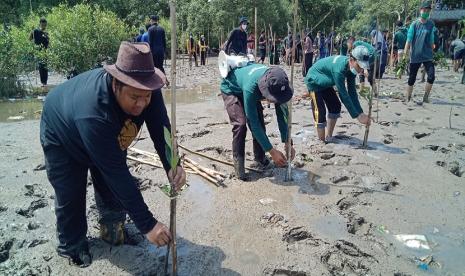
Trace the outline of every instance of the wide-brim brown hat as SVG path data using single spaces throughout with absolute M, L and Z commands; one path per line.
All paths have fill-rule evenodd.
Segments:
M 149 90 L 153 91 L 162 88 L 166 82 L 166 77 L 162 71 L 154 67 L 153 60 L 149 45 L 146 43 L 138 43 L 122 42 L 120 46 L 116 63 L 112 65 L 105 65 L 104 68 L 108 73 L 121 82 L 132 87 L 143 90 Z

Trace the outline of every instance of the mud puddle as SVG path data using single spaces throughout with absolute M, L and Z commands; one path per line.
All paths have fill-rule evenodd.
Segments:
M 39 119 L 41 110 L 43 106 L 43 102 L 38 100 L 13 100 L 15 101 L 1 102 L 0 100 L 0 122 L 10 122 L 22 120 L 30 120 Z
M 181 88 L 176 88 L 176 104 L 184 104 L 199 103 L 211 101 L 218 99 L 218 94 L 221 93 L 219 87 L 216 85 L 200 85 L 191 89 Z M 169 88 L 165 88 L 163 91 L 163 95 L 166 105 L 171 101 L 171 92 Z

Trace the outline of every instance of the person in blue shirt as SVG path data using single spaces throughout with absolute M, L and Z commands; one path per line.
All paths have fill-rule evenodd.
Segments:
M 147 23 L 145 27 L 146 31 L 142 34 L 141 39 L 140 43 L 141 42 L 144 42 L 149 43 L 148 35 L 148 31 L 149 29 L 152 25 L 149 23 L 148 25 Z
M 247 53 L 247 28 L 249 23 L 247 17 L 240 17 L 239 22 L 239 27 L 236 28 L 232 31 L 231 32 L 224 48 L 226 53 L 226 54 L 231 55 L 231 54 L 240 55 L 246 55 Z
M 164 74 L 153 66 L 150 49 L 146 43 L 135 43 L 123 42 L 120 47 L 116 64 L 106 66 L 83 73 L 54 88 L 47 96 L 44 104 L 40 126 L 40 141 L 44 152 L 46 169 L 48 178 L 55 191 L 55 211 L 57 222 L 58 254 L 69 259 L 73 264 L 83 267 L 90 265 L 92 261 L 89 251 L 87 238 L 86 195 L 88 169 L 93 180 L 97 209 L 99 213 L 100 235 L 103 240 L 113 245 L 125 244 L 124 224 L 127 212 L 137 228 L 151 242 L 159 246 L 169 244 L 171 237 L 169 230 L 164 224 L 156 220 L 146 204 L 138 187 L 126 163 L 127 151 L 145 123 L 170 183 L 178 190 L 184 185 L 186 176 L 184 170 L 179 166 L 172 168 L 165 153 L 169 147 L 164 137 L 165 128 L 170 130 L 170 123 L 161 92 L 165 79 Z
M 151 26 L 148 30 L 148 42 L 150 46 L 153 57 L 154 66 L 165 73 L 164 67 L 163 67 L 165 51 L 166 51 L 166 38 L 165 31 L 162 27 L 158 25 L 159 20 L 159 16 L 155 15 L 151 16 Z
M 409 28 L 407 36 L 407 42 L 405 46 L 405 54 L 408 55 L 411 48 L 410 56 L 408 85 L 406 95 L 407 102 L 411 100 L 414 85 L 417 75 L 419 69 L 422 64 L 424 65 L 427 75 L 427 81 L 425 87 L 425 92 L 423 98 L 423 103 L 428 103 L 431 91 L 435 78 L 435 69 L 433 61 L 433 49 L 435 48 L 434 39 L 434 25 L 433 21 L 429 19 L 431 8 L 431 2 L 427 1 L 422 3 L 420 10 L 420 18 L 412 23 Z

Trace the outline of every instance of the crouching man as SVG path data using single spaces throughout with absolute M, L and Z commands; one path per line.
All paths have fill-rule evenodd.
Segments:
M 352 118 L 357 118 L 360 123 L 367 125 L 370 123 L 369 117 L 363 113 L 356 90 L 355 80 L 356 76 L 369 67 L 370 54 L 368 50 L 365 46 L 357 46 L 351 52 L 350 57 L 346 56 L 333 56 L 322 59 L 316 62 L 309 70 L 304 80 L 306 84 L 311 97 L 311 104 L 318 137 L 322 141 L 331 142 L 334 129 L 341 112 L 341 103 L 340 98 L 347 109 Z M 333 86 L 337 86 L 338 92 L 334 90 Z
M 244 67 L 237 68 L 230 72 L 226 78 L 224 78 L 221 84 L 221 91 L 225 107 L 232 125 L 233 138 L 232 147 L 236 177 L 242 180 L 247 180 L 245 173 L 245 140 L 247 132 L 247 123 L 253 135 L 253 148 L 255 164 L 258 167 L 264 169 L 269 168 L 270 162 L 264 153 L 269 152 L 275 165 L 281 167 L 285 166 L 288 161 L 283 153 L 272 146 L 266 134 L 262 105 L 261 100 L 266 99 L 270 102 L 275 104 L 277 119 L 282 142 L 287 143 L 287 121 L 288 113 L 287 102 L 293 97 L 293 91 L 289 85 L 288 77 L 284 71 L 280 68 L 272 68 L 259 64 L 250 64 Z M 285 151 L 291 150 L 292 156 L 294 155 L 294 149 L 288 149 L 285 143 Z
M 92 177 L 99 217 L 101 238 L 115 246 L 125 242 L 124 222 L 127 212 L 140 232 L 151 242 L 159 246 L 167 245 L 172 238 L 168 229 L 163 223 L 157 221 L 145 203 L 141 193 L 129 171 L 126 161 L 127 150 L 145 122 L 156 150 L 159 155 L 170 181 L 179 190 L 185 183 L 185 172 L 181 167 L 171 168 L 165 154 L 164 127 L 170 129 L 170 123 L 160 89 L 165 84 L 165 77 L 160 70 L 155 69 L 148 44 L 123 42 L 120 47 L 116 64 L 85 72 L 55 88 L 47 96 L 43 110 L 40 129 L 40 138 L 45 157 L 47 176 L 55 191 L 55 212 L 57 220 L 58 254 L 71 260 L 73 264 L 83 267 L 90 265 L 92 261 L 87 242 L 86 199 L 87 175 L 89 170 Z

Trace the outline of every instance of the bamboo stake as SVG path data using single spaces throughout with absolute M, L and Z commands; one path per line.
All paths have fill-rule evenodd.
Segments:
M 254 56 L 256 60 L 257 54 L 257 13 L 256 0 L 255 1 L 255 7 L 254 11 L 255 9 L 254 26 L 255 30 L 254 31 L 255 34 L 254 39 Z
M 172 275 L 177 276 L 177 261 L 176 238 L 176 191 L 173 183 L 171 183 L 170 216 L 170 230 L 172 238 L 171 243 L 167 247 L 165 262 L 165 276 L 168 271 L 168 261 L 170 246 L 171 244 L 172 256 Z M 176 81 L 176 55 L 177 57 L 176 48 L 177 44 L 176 23 L 176 0 L 170 0 L 169 4 L 170 6 L 171 36 L 171 62 L 175 64 L 171 66 L 171 75 L 172 81 Z M 171 158 L 175 158 L 177 156 L 176 135 L 176 85 L 171 85 L 171 90 Z M 173 176 L 172 174 L 173 180 L 176 175 L 177 167 L 172 168 Z
M 128 155 L 127 158 L 128 159 L 144 164 L 152 166 L 158 168 L 162 168 L 164 167 L 160 164 L 153 162 L 148 161 L 141 159 Z
M 234 167 L 234 164 L 231 162 L 226 161 L 215 158 L 204 154 L 199 152 L 194 151 L 180 144 L 178 146 L 183 149 L 193 154 L 199 155 L 200 156 L 217 162 Z M 247 170 L 259 173 L 263 173 L 263 171 L 252 168 L 246 166 L 245 169 L 247 169 Z
M 373 81 L 373 86 L 372 84 L 371 88 L 368 101 L 369 103 L 369 108 L 368 115 L 369 121 L 370 123 L 372 111 L 372 107 L 373 91 L 375 86 L 376 88 L 376 71 L 378 59 L 376 58 L 375 57 L 374 71 L 375 69 Z M 370 125 L 369 123 L 366 127 L 365 131 L 364 138 L 362 146 L 363 148 L 367 148 L 368 146 L 367 141 L 368 143 L 368 138 Z M 376 27 L 377 31 L 379 31 L 378 20 L 377 21 Z
M 391 59 L 390 66 L 391 72 L 394 72 L 395 71 L 394 64 L 394 60 L 393 56 L 394 50 L 394 44 L 395 28 L 395 23 L 393 23 L 392 35 L 391 48 Z M 399 56 L 398 55 L 397 53 L 397 60 Z
M 381 66 L 382 62 L 381 62 L 384 52 L 384 46 L 382 43 L 381 48 L 381 53 L 379 63 L 379 68 L 378 75 L 379 79 L 377 83 L 376 98 L 376 122 L 380 121 L 379 120 L 379 97 L 380 93 L 381 75 Z M 377 18 L 377 27 L 379 30 L 379 24 L 378 20 L 380 20 Z M 382 36 L 382 41 L 386 42 L 384 38 L 384 36 Z M 376 75 L 375 73 L 375 77 L 376 79 Z
M 286 182 L 292 181 L 292 149 L 291 151 L 292 143 L 291 133 L 292 129 L 292 99 L 288 103 L 288 126 L 287 149 L 287 159 L 288 163 L 287 167 L 287 171 L 285 179 Z M 294 74 L 294 68 L 296 49 L 296 44 L 294 41 L 291 57 L 291 76 L 290 85 L 293 90 Z M 294 13 L 293 34 L 293 38 L 295 41 L 296 35 L 297 13 L 298 0 L 294 0 Z

